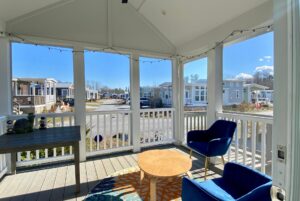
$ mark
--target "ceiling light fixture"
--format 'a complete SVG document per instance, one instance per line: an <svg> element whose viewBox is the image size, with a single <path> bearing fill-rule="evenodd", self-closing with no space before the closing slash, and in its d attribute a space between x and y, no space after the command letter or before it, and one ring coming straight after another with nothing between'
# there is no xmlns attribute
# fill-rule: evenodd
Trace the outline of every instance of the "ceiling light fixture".
<svg viewBox="0 0 300 201"><path fill-rule="evenodd" d="M122 4L124 4L128 3L128 0L122 0Z"/></svg>

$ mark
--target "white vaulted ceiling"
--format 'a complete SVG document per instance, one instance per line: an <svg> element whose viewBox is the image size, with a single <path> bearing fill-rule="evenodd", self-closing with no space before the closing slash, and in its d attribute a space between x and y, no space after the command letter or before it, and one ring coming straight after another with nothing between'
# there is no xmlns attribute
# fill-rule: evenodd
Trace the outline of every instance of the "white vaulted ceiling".
<svg viewBox="0 0 300 201"><path fill-rule="evenodd" d="M272 0L129 0L129 4L121 4L121 0L0 0L0 22L5 23L7 31L18 34L55 39L81 42L105 46L109 46L170 54L174 54L179 50L185 49L196 46L195 41L227 23L239 22L238 26L247 27L247 20L250 26L257 26L272 18ZM257 9L257 13L252 11ZM238 22L237 19L243 19Z"/></svg>

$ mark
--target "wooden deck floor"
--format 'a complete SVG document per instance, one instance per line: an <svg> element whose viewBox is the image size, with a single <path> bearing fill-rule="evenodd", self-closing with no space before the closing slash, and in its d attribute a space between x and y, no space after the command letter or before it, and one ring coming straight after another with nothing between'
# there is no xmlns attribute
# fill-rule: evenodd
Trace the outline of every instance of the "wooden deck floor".
<svg viewBox="0 0 300 201"><path fill-rule="evenodd" d="M56 200L54 201L63 200L83 200L85 196L89 191L99 180L120 170L137 166L137 155L131 152L124 153L111 155L90 159L87 161L80 164L81 180L81 192L79 195L75 195L75 186L74 165L71 163L67 163L49 166L17 171L16 175L7 176L0 182L0 200L11 201L39 201ZM204 177L204 161L202 157L198 155L193 155L193 166L191 172L194 178ZM208 173L210 178L219 177L222 171L223 165L211 167ZM172 146L158 147L161 149L174 149L187 155L189 154L184 148Z"/></svg>

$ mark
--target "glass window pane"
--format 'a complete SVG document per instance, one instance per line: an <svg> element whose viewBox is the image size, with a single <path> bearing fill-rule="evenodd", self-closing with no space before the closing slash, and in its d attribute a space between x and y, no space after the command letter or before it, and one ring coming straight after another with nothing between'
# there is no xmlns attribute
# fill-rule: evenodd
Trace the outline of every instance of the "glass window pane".
<svg viewBox="0 0 300 201"><path fill-rule="evenodd" d="M273 94L274 68L273 53L274 49L273 40L273 31L247 40L230 45L224 47L223 56L223 80L224 84L223 97L223 111L234 111L252 113L267 115L273 115Z"/></svg>
<svg viewBox="0 0 300 201"><path fill-rule="evenodd" d="M141 109L152 108L161 108L172 107L172 101L173 103L172 96L172 62L169 60L163 60L155 58L144 57L140 57L140 105Z"/></svg>

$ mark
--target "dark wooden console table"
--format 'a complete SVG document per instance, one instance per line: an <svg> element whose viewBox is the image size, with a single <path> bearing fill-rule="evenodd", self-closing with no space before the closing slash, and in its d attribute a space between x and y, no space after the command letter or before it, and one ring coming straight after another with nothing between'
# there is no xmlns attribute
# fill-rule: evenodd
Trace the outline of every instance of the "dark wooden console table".
<svg viewBox="0 0 300 201"><path fill-rule="evenodd" d="M80 176L79 153L79 142L81 138L80 133L80 126L71 126L67 127L48 128L44 130L36 130L32 133L18 134L11 134L7 135L7 134L0 136L0 154L11 153L11 171L14 175L16 171L16 154L17 152L33 150L48 148L62 147L67 146L73 146L74 152L75 173L76 185L76 193L80 192Z"/></svg>

